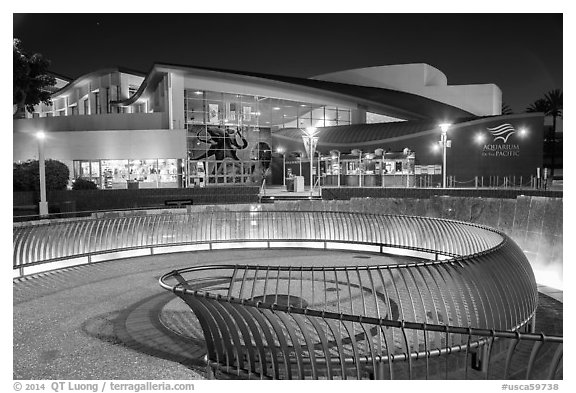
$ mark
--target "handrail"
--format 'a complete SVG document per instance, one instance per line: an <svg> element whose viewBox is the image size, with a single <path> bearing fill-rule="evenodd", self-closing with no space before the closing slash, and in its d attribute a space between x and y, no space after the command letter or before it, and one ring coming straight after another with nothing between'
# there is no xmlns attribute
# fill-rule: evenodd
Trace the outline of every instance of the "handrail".
<svg viewBox="0 0 576 393"><path fill-rule="evenodd" d="M228 241L302 241L349 242L387 247L397 247L455 257L461 255L478 253L502 243L503 235L492 229L473 224L433 218L357 213L265 210L261 211L228 211L168 213L164 210L124 216L77 219L30 223L13 225L13 268L51 261L127 250ZM447 237L442 231L451 227L456 230ZM407 233L405 228L413 228L414 234ZM465 241L458 241L464 235Z"/></svg>

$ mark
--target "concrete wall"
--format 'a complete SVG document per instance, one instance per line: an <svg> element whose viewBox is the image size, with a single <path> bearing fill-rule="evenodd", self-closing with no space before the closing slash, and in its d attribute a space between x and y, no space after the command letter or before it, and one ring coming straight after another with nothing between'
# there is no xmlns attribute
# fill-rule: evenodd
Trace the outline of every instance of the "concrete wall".
<svg viewBox="0 0 576 393"><path fill-rule="evenodd" d="M419 95L457 107L479 116L499 115L501 112L502 92L495 84L457 85L449 85L445 73L427 64L419 63L417 64L404 64L372 67L341 71L312 77L312 79L397 90Z"/></svg>
<svg viewBox="0 0 576 393"><path fill-rule="evenodd" d="M558 198L527 196L519 196L515 199L503 199L435 196L427 199L405 198L353 198L349 201L316 201L276 202L273 207L277 210L310 210L347 211L380 214L402 214L444 218L465 221L493 227L507 234L522 248L531 263L538 283L563 290L563 198ZM262 205L263 210L269 205Z"/></svg>
<svg viewBox="0 0 576 393"><path fill-rule="evenodd" d="M131 131L109 131L59 132L47 133L45 143L45 153L46 159L66 160L113 159L186 158L186 130L133 130ZM19 132L13 134L13 161L25 161L31 159L38 159L38 145L34 133Z"/></svg>
<svg viewBox="0 0 576 393"><path fill-rule="evenodd" d="M13 129L14 133L23 132L35 132L42 131L46 132L69 131L119 130L150 129L161 129L166 128L165 113L148 113L118 114L112 113L110 114L88 115L68 116L46 117L31 119L23 119L13 120Z"/></svg>

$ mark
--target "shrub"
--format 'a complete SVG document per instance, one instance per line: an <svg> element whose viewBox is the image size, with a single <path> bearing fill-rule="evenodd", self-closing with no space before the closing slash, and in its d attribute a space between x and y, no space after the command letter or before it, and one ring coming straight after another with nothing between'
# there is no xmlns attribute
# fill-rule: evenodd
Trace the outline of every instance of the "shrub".
<svg viewBox="0 0 576 393"><path fill-rule="evenodd" d="M39 163L36 159L19 164L13 163L13 191L38 191L40 187ZM67 188L68 181L70 172L67 166L62 162L55 160L45 160L46 180L46 190L63 190Z"/></svg>
<svg viewBox="0 0 576 393"><path fill-rule="evenodd" d="M77 178L74 182L72 186L73 191L74 190L93 190L97 189L97 185L93 182L92 181L81 178Z"/></svg>

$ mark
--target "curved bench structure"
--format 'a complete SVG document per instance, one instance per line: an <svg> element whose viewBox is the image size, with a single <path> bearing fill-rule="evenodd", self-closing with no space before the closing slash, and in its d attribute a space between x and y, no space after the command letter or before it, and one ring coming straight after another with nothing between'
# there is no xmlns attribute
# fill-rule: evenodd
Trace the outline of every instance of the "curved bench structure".
<svg viewBox="0 0 576 393"><path fill-rule="evenodd" d="M226 211L195 213L165 213L76 220L14 227L14 269L17 274L28 274L52 264L77 264L136 255L149 255L157 253L234 248L290 248L339 249L402 255L411 259L409 263L368 266L315 267L243 266L201 266L168 273L160 279L161 285L177 294L194 310L206 338L208 364L216 374L249 378L464 378L511 378L522 373L521 377L556 378L561 367L562 338L528 333L537 305L537 291L533 273L523 253L510 238L496 230L468 223L431 218L334 212L304 212L260 211L255 208L251 211ZM525 364L518 364L517 354L527 351L524 345L530 345L530 355Z"/></svg>

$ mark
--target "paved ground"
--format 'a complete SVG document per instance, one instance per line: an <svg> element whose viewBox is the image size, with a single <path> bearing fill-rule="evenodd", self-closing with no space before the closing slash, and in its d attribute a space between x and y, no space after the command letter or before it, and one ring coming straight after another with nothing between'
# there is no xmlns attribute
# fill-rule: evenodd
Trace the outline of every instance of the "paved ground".
<svg viewBox="0 0 576 393"><path fill-rule="evenodd" d="M52 273L45 273L26 279L15 280L13 287L13 379L97 379L145 380L195 379L202 378L201 360L203 353L200 340L176 334L162 324L160 315L174 303L174 295L160 288L157 281L161 275L174 269L200 264L253 263L262 265L271 264L289 264L295 266L306 264L357 264L353 253L293 249L288 252L284 250L232 250L217 252L203 252L135 258L78 267ZM369 263L388 263L388 257L375 255ZM555 308L561 321L562 309L560 304Z"/></svg>
<svg viewBox="0 0 576 393"><path fill-rule="evenodd" d="M13 281L14 379L186 379L201 378L200 358L204 355L201 351L193 350L199 346L163 327L159 317L161 309L175 297L158 285L159 276L174 269L200 264L252 263L259 264L289 264L297 267L303 264L350 264L355 253L331 252L293 249L288 252L281 250L233 250L217 252L202 252L134 258L78 267L52 273L40 274L28 279ZM372 263L386 263L388 258L375 256Z"/></svg>

